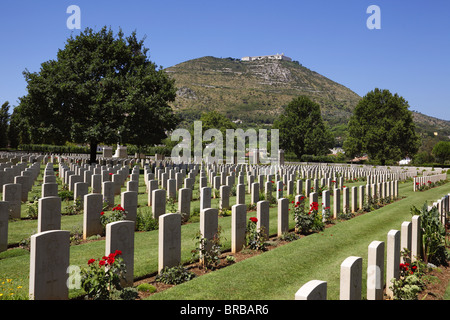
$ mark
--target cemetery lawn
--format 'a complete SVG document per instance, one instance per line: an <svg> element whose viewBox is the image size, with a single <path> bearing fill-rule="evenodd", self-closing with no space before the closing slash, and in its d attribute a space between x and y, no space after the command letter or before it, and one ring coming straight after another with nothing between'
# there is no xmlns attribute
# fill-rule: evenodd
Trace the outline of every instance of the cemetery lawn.
<svg viewBox="0 0 450 320"><path fill-rule="evenodd" d="M374 240L386 241L386 235L390 229L400 229L402 221L410 221L411 217L410 210L411 206L422 207L425 201L431 202L450 192L450 183L422 192L412 192L412 182L399 183L399 195L403 198L380 209L357 216L347 221L339 222L319 233L313 234L253 257L196 278L188 282L152 295L147 299L183 300L181 299L196 300L216 299L223 300L292 300L297 290L308 281L315 279L328 281L328 299L332 300L339 299L339 282L340 264L349 256L359 256L363 258L363 271L367 267L367 246ZM23 219L18 221L10 221L8 242L10 247L7 251L0 253L0 279L14 279L14 283L21 286L20 295L24 297L28 295L29 264L30 256L29 251L17 245L36 233L37 219ZM135 280L146 279L156 274L158 266L158 230L135 233L134 272ZM70 265L86 268L88 259L101 258L105 253L105 239L84 242L70 247ZM195 247L195 237L199 229L199 223L194 219L182 226L182 261L187 264L191 259L191 252ZM74 235L82 233L83 214L62 216L62 229L71 231ZM219 223L222 228L221 241L224 251L231 248L231 216L219 217ZM139 189L139 210L148 211L143 174L141 169ZM270 234L277 234L277 206L270 206ZM199 212L198 187L194 192L194 200L191 205L191 214ZM29 198L40 193L42 176L39 176ZM72 290L68 293L70 298L76 298L82 294L81 290ZM212 207L218 208L219 199L211 199ZM365 297L365 276L363 272L363 297ZM256 211L249 211L247 217L256 216ZM230 197L230 204L235 204L235 197ZM22 204L22 218L27 204ZM348 183L349 187L365 183ZM250 203L250 195L246 194L246 203ZM290 218L290 227L294 228L294 220ZM116 203L120 203L120 194L116 199ZM67 203L63 202L63 212Z"/></svg>
<svg viewBox="0 0 450 320"><path fill-rule="evenodd" d="M328 291L327 300L339 300L340 265L348 256L358 256L363 258L363 270L367 270L367 248L373 240L386 241L389 230L393 229L400 230L402 221L411 221L410 207L414 206L421 208L425 201L431 202L450 192L450 184L422 192L412 192L412 182L399 184L399 195L406 197L377 210L357 216L347 221L339 222L321 232L307 236L275 249L227 267L194 279L149 297L149 299L192 300L292 300L297 290L308 281L315 279L327 281ZM366 276L363 272L363 281L362 298L366 297Z"/></svg>

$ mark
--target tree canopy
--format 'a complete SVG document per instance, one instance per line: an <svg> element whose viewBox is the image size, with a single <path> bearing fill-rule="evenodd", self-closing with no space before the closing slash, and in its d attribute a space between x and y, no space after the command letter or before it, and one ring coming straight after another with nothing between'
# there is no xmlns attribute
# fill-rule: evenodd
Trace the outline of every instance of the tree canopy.
<svg viewBox="0 0 450 320"><path fill-rule="evenodd" d="M322 119L319 105L305 96L299 96L291 101L287 106L284 111L274 122L273 129L279 129L280 147L287 152L294 152L296 156L300 159L302 155L326 155L333 146L334 142L334 138Z"/></svg>
<svg viewBox="0 0 450 320"><path fill-rule="evenodd" d="M10 107L9 102L7 101L2 104L2 105L0 109L0 148L4 148L8 146L8 134L9 128L10 116L8 112Z"/></svg>
<svg viewBox="0 0 450 320"><path fill-rule="evenodd" d="M355 108L348 124L348 136L344 143L344 150L348 156L356 156L367 154L371 160L379 161L383 165L389 160L398 161L407 156L411 157L418 151L420 144L420 138L415 131L415 126L412 116L412 112L408 110L409 106L407 101L402 97L397 94L393 94L387 90L381 90L377 88L366 94L359 102Z"/></svg>
<svg viewBox="0 0 450 320"><path fill-rule="evenodd" d="M445 163L446 161L450 161L450 141L439 141L433 148L432 152L436 159L442 163Z"/></svg>
<svg viewBox="0 0 450 320"><path fill-rule="evenodd" d="M22 133L24 140L28 137L31 143L42 143L63 144L67 141L90 145L91 153L91 162L95 162L97 145L101 143L109 144L126 143L142 146L156 144L166 137L167 132L173 130L180 121L168 104L176 98L175 82L169 78L165 72L147 58L148 49L144 47L143 40L138 40L135 32L126 38L120 30L116 36L112 30L104 27L98 32L88 28L75 37L68 38L64 48L58 51L56 59L42 63L39 72L23 71L27 84L28 94L21 98L16 113L21 115L21 120L14 118L26 132Z"/></svg>

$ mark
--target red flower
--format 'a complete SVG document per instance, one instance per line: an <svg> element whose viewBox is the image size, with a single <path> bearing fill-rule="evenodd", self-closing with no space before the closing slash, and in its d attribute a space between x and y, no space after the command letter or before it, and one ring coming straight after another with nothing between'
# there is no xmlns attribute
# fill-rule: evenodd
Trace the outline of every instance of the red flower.
<svg viewBox="0 0 450 320"><path fill-rule="evenodd" d="M99 266L104 266L106 264L105 260L100 260L99 262Z"/></svg>
<svg viewBox="0 0 450 320"><path fill-rule="evenodd" d="M104 215L104 214L103 210L100 214L100 215Z"/></svg>
<svg viewBox="0 0 450 320"><path fill-rule="evenodd" d="M312 202L310 206L311 210L310 208L311 212L313 210L318 210L318 203L316 202Z"/></svg>
<svg viewBox="0 0 450 320"><path fill-rule="evenodd" d="M408 271L408 268L409 264L407 263L400 263L400 267L401 271Z"/></svg>
<svg viewBox="0 0 450 320"><path fill-rule="evenodd" d="M112 174L114 173L109 173L110 176L114 175Z"/></svg>
<svg viewBox="0 0 450 320"><path fill-rule="evenodd" d="M89 260L88 261L88 265L93 264L91 263L95 262L95 259L91 259Z"/></svg>
<svg viewBox="0 0 450 320"><path fill-rule="evenodd" d="M249 220L255 223L257 223L258 219L255 217L250 217Z"/></svg>
<svg viewBox="0 0 450 320"><path fill-rule="evenodd" d="M122 253L122 251L120 250L116 250L115 253L117 255L121 255Z"/></svg>
<svg viewBox="0 0 450 320"><path fill-rule="evenodd" d="M125 210L119 203L117 206L112 209L112 211L117 211L115 210L121 211L125 211Z"/></svg>

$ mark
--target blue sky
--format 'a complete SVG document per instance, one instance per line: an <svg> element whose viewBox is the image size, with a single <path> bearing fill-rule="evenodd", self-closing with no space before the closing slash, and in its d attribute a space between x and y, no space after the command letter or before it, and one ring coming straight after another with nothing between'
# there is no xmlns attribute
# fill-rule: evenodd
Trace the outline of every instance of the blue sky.
<svg viewBox="0 0 450 320"><path fill-rule="evenodd" d="M81 10L81 30L88 27L98 30L105 25L117 32L121 27L126 35L135 30L139 38L146 37L145 46L149 48L150 60L162 67L169 67L187 60L207 56L240 58L244 56L283 53L307 67L349 88L361 96L376 88L387 89L404 97L410 103L410 109L445 120L450 120L450 0L419 1L389 0L334 0L282 1L250 0L208 1L184 0L114 1L48 0L44 1L0 0L0 104L8 100L13 107L18 104L17 98L26 94L26 83L22 74L23 70L38 71L42 62L55 58L58 50L63 48L66 40L72 33L76 35L80 31L67 29L66 22L71 14L65 12L69 5L78 5ZM371 5L377 5L380 9L381 29L369 30L365 23L371 15L365 11Z"/></svg>

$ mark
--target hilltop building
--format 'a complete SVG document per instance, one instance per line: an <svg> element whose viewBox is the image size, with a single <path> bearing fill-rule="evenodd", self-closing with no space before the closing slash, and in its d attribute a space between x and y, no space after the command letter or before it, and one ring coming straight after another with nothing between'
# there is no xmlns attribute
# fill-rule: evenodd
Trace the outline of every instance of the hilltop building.
<svg viewBox="0 0 450 320"><path fill-rule="evenodd" d="M267 59L274 60L281 60L292 61L292 59L291 58L284 55L284 53L280 54L277 53L276 55L255 56L250 57L250 56L243 57L242 56L241 61L251 61Z"/></svg>

